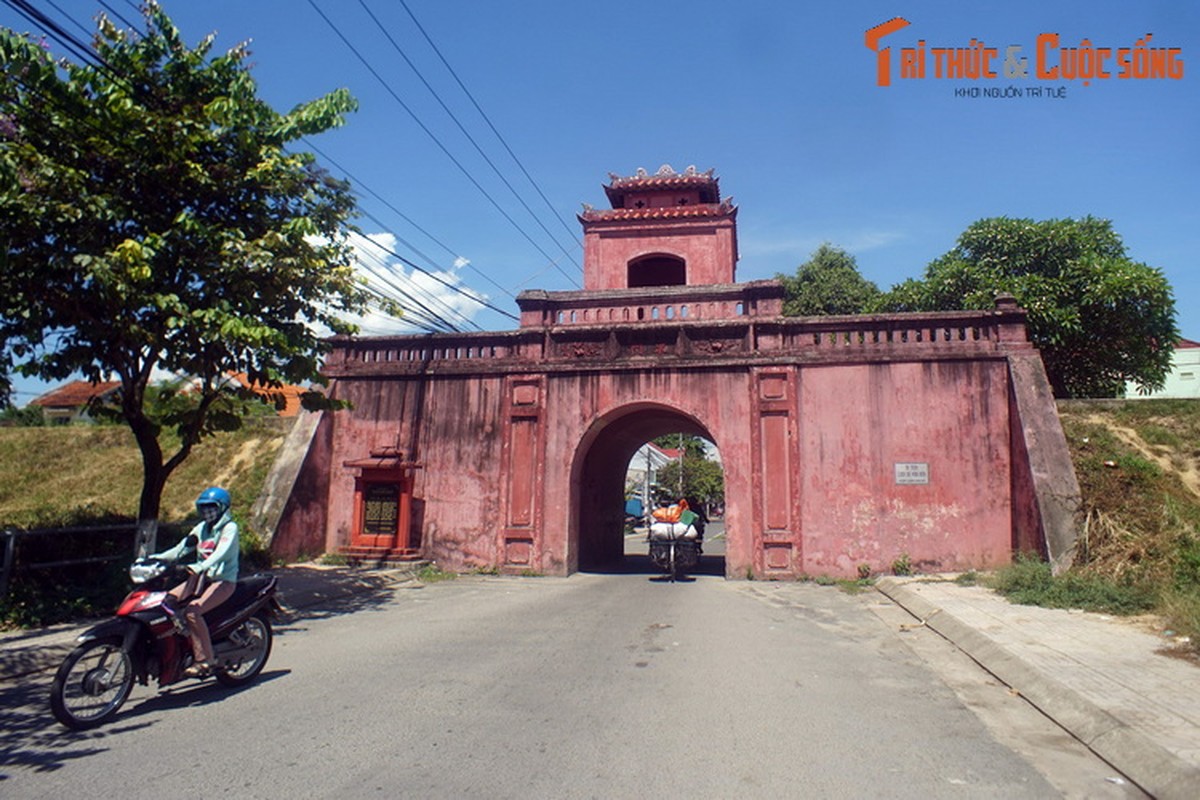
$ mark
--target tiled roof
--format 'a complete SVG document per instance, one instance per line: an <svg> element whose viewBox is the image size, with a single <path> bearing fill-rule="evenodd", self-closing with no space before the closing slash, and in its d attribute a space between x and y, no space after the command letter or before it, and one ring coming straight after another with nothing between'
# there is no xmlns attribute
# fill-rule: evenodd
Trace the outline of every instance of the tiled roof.
<svg viewBox="0 0 1200 800"><path fill-rule="evenodd" d="M728 202L717 204L705 204L651 208L587 209L578 217L583 222L626 220L677 219L733 216L737 209Z"/></svg>
<svg viewBox="0 0 1200 800"><path fill-rule="evenodd" d="M694 166L688 167L682 174L665 164L655 173L650 175L645 169L639 169L635 175L625 177L610 173L610 183L603 188L613 207L624 207L626 196L649 192L656 192L686 189L699 191L702 203L718 202L720 197L718 180L711 169L703 173L698 172Z"/></svg>
<svg viewBox="0 0 1200 800"><path fill-rule="evenodd" d="M1200 342L1186 339L1180 339L1175 349L1185 349L1200 348Z"/></svg>
<svg viewBox="0 0 1200 800"><path fill-rule="evenodd" d="M666 176L649 176L645 177L635 176L613 179L610 185L615 188L627 189L632 188L660 189L704 186L717 183L717 179L707 174L685 175L677 174Z"/></svg>
<svg viewBox="0 0 1200 800"><path fill-rule="evenodd" d="M267 396L282 395L285 403L284 408L277 413L282 417L293 417L298 415L302 407L300 397L306 391L303 387L285 384L278 387L262 387L251 382L246 373L235 373L232 377L239 383L259 395Z"/></svg>
<svg viewBox="0 0 1200 800"><path fill-rule="evenodd" d="M46 408L78 408L87 404L93 396L102 396L119 388L121 383L115 381L103 382L93 384L84 380L77 380L46 393L34 399L30 404Z"/></svg>

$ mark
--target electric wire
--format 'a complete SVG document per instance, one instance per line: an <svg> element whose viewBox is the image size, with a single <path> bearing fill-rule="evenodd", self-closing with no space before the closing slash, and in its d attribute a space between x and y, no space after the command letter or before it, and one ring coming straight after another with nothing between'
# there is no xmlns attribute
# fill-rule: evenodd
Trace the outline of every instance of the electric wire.
<svg viewBox="0 0 1200 800"><path fill-rule="evenodd" d="M402 219L444 250L456 260L464 260L466 266L500 291L515 299L514 295L484 272L417 223L352 173L345 167L317 146L309 139L305 138L301 140L325 161L331 164L341 172L355 185L365 191ZM423 253L417 248L401 238L396 237L433 267L442 269L433 259Z"/></svg>
<svg viewBox="0 0 1200 800"><path fill-rule="evenodd" d="M497 166L433 87L391 34L366 4L365 0L358 0L359 4L371 19L375 25L405 62L476 151L535 222L550 239L575 265L576 269L582 269L574 257L541 220Z"/></svg>
<svg viewBox="0 0 1200 800"><path fill-rule="evenodd" d="M91 36L92 32L82 23L76 20L72 17L52 0L46 0L47 4L53 8L69 22L81 30L84 36Z"/></svg>
<svg viewBox="0 0 1200 800"><path fill-rule="evenodd" d="M468 325L475 325L471 320L444 300L438 297L423 287L419 283L409 276L404 276L405 281L411 289L401 285L396 281L391 265L375 253L371 249L386 251L385 247L375 240L364 236L360 236L369 247L355 248L359 255L365 255L371 258L385 270L387 275L377 275L381 281L392 288L398 295L412 298L414 302L421 302L412 293L417 292L426 297L430 303L440 307L442 312L436 312L421 303L422 307L435 314L440 319L446 320L447 324L453 327L458 327L446 318L443 313L456 316Z"/></svg>
<svg viewBox="0 0 1200 800"><path fill-rule="evenodd" d="M23 0L1 0L28 20L44 27L51 38L97 68L104 69L114 79L132 89L123 78L107 68L107 64L89 47L85 45L55 22ZM518 317L486 301L484 297L455 285L428 271L390 249L372 240L373 245L393 256L403 264L427 276L434 281L472 301L506 317L519 321ZM92 127L98 133L105 133L95 121L80 113L78 109L67 108L63 103L64 98L50 98L36 89L21 83L27 94L40 100L44 103L48 101L59 107L63 112ZM368 187L360 183L387 206L458 259L454 251L426 231ZM434 262L402 238L392 233L397 238L436 267ZM463 314L446 306L446 308L469 324L479 328L476 324ZM344 172L346 172L305 138L304 142ZM452 329L457 330L456 326L430 310L430 314ZM388 227L373 215L363 213L386 231ZM508 291L490 279L487 275L475 269L504 293ZM51 5L66 16L64 11L51 1Z"/></svg>
<svg viewBox="0 0 1200 800"><path fill-rule="evenodd" d="M561 275L578 288L579 282L560 267L556 260L521 227L449 150L441 141L421 120L329 17L320 8L314 0L308 0L309 4L337 36L419 127L493 206L547 261L552 262Z"/></svg>
<svg viewBox="0 0 1200 800"><path fill-rule="evenodd" d="M576 230L569 225L547 197L504 138L437 46L410 8L405 0L398 0L431 48L451 75L496 137L547 206L559 221L573 241L582 247Z"/></svg>
<svg viewBox="0 0 1200 800"><path fill-rule="evenodd" d="M503 309L492 304L482 297L455 285L426 270L398 253L374 241L375 246L397 259L403 264L424 274L451 290L464 295L476 303L515 321L520 321L518 317ZM363 211L363 216L373 221L382 228L386 230L386 225L371 213Z"/></svg>
<svg viewBox="0 0 1200 800"><path fill-rule="evenodd" d="M122 14L111 6L104 0L97 0L102 7L115 16L130 30L132 31L136 29L135 23L133 23Z"/></svg>
<svg viewBox="0 0 1200 800"><path fill-rule="evenodd" d="M420 299L413 293L418 290L432 301L445 305L410 281L410 288L403 287L394 279L391 267L385 260L373 253L360 248L356 252L356 259L362 268L381 285L371 286L368 280L368 288L381 298L390 302L407 301L409 305L405 306L405 314L399 321L415 320L419 322L427 329L449 332L461 332L460 328ZM459 313L446 307L452 313Z"/></svg>
<svg viewBox="0 0 1200 800"><path fill-rule="evenodd" d="M77 58L91 66L102 69L111 75L116 75L112 68L84 43L43 12L34 7L25 0L4 0L2 1L25 19L42 28L43 33L56 41L70 52Z"/></svg>

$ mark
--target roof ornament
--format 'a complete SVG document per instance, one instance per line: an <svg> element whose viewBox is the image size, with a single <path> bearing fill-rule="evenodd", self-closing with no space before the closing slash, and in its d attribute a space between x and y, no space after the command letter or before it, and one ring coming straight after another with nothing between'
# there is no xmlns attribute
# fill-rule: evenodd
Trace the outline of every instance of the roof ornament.
<svg viewBox="0 0 1200 800"><path fill-rule="evenodd" d="M697 169L695 165L689 165L685 170L683 174L686 176L693 176L697 175Z"/></svg>
<svg viewBox="0 0 1200 800"><path fill-rule="evenodd" d="M611 182L616 182L622 180L624 176L619 175L613 172L609 171L608 175Z"/></svg>
<svg viewBox="0 0 1200 800"><path fill-rule="evenodd" d="M585 202L586 203L582 203L583 208L585 213L590 212L595 210L593 206Z"/></svg>
<svg viewBox="0 0 1200 800"><path fill-rule="evenodd" d="M648 173L646 169L640 166L635 173L635 177L643 178L648 176Z"/></svg>
<svg viewBox="0 0 1200 800"><path fill-rule="evenodd" d="M656 173L656 177L667 177L676 176L677 174L673 168L668 164L663 164Z"/></svg>

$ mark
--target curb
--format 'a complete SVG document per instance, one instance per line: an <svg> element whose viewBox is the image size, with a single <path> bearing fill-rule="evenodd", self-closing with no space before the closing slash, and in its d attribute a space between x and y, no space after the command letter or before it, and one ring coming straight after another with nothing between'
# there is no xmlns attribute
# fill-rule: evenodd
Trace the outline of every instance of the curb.
<svg viewBox="0 0 1200 800"><path fill-rule="evenodd" d="M1072 689L1032 666L991 639L904 586L902 582L890 576L876 582L878 590L968 655L982 667L1016 692L1149 794L1162 800L1195 800L1200 782L1200 770L1159 745Z"/></svg>

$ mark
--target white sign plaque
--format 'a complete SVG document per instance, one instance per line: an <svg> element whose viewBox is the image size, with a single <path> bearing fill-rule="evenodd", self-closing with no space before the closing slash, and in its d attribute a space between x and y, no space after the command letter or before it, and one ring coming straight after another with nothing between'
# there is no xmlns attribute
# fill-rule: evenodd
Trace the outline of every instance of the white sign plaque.
<svg viewBox="0 0 1200 800"><path fill-rule="evenodd" d="M929 466L927 462L896 462L894 466L895 472L895 484L900 485L929 485Z"/></svg>

